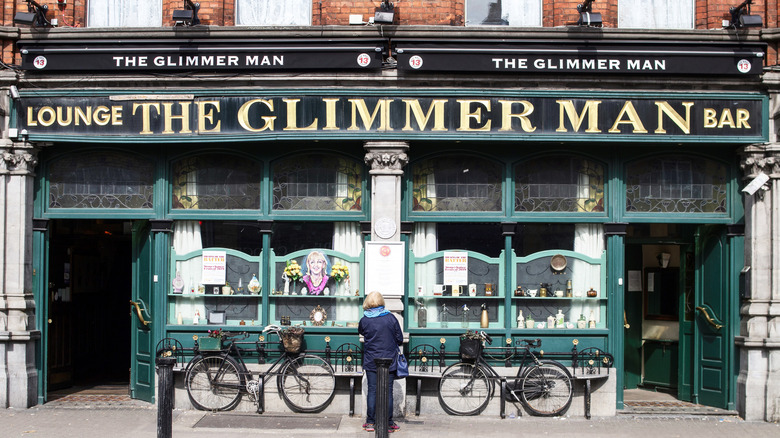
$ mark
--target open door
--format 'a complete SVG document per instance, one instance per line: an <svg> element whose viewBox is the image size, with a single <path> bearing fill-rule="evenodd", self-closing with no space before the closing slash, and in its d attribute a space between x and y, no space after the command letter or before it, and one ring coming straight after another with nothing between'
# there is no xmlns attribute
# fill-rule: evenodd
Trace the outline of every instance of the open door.
<svg viewBox="0 0 780 438"><path fill-rule="evenodd" d="M154 339L151 319L152 287L153 283L152 272L152 243L149 223L145 221L134 221L132 230L133 254L133 279L132 298L129 304L130 309L129 318L131 334L131 346L132 352L130 384L130 393L132 398L153 402L154 394Z"/></svg>
<svg viewBox="0 0 780 438"><path fill-rule="evenodd" d="M694 303L693 340L694 363L693 384L693 401L700 404L727 409L729 400L729 385L732 362L731 358L733 345L729 337L729 296L730 292L728 245L725 227L702 227L697 236L696 282Z"/></svg>

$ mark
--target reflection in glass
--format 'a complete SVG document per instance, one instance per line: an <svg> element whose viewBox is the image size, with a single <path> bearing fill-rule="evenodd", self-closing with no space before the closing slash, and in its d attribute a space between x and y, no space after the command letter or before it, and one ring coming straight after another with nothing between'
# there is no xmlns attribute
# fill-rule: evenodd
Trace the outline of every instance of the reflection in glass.
<svg viewBox="0 0 780 438"><path fill-rule="evenodd" d="M362 190L362 167L360 163L350 159L322 154L309 154L304 156L297 156L282 160L273 166L273 210L350 211L361 212Z"/></svg>
<svg viewBox="0 0 780 438"><path fill-rule="evenodd" d="M173 194L172 205L174 209L200 209L204 210L231 209L259 209L260 203L260 197L261 165L253 160L224 154L210 154L181 159L173 164L173 179L172 186Z"/></svg>
<svg viewBox="0 0 780 438"><path fill-rule="evenodd" d="M515 211L520 212L604 212L604 167L590 160L578 157L562 156L546 156L526 161L515 167Z"/></svg>
<svg viewBox="0 0 780 438"><path fill-rule="evenodd" d="M501 211L501 186L502 169L500 164L481 158L470 156L456 156L452 157L440 157L424 160L413 165L413 211Z"/></svg>

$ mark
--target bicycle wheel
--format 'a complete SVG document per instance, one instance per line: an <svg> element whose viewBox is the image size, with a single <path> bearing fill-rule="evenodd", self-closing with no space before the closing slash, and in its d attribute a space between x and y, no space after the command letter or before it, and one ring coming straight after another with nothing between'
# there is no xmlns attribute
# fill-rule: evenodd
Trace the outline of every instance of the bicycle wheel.
<svg viewBox="0 0 780 438"><path fill-rule="evenodd" d="M233 409L239 402L242 394L243 380L239 365L232 357L212 356L207 356L194 359L185 376L185 385L190 399L195 407L201 410L218 411Z"/></svg>
<svg viewBox="0 0 780 438"><path fill-rule="evenodd" d="M562 415L568 408L572 400L572 391L571 376L568 370L562 365L553 361L542 361L542 363L533 366L520 378L520 394L522 402L532 414L540 416L551 416Z"/></svg>
<svg viewBox="0 0 780 438"><path fill-rule="evenodd" d="M332 367L323 359L317 356L305 354L289 359L281 369L277 382L279 390L287 406L295 412L311 413L321 411L330 403L335 394L335 379Z"/></svg>
<svg viewBox="0 0 780 438"><path fill-rule="evenodd" d="M476 415L484 410L493 394L493 381L488 378L483 368L472 363L462 363L453 364L445 370L440 380L438 396L443 409L451 415Z"/></svg>

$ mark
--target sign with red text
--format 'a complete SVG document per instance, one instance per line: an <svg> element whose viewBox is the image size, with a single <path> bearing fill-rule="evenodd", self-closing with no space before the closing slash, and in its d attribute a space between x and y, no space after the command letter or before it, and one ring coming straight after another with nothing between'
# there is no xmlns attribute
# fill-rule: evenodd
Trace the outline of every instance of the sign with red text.
<svg viewBox="0 0 780 438"><path fill-rule="evenodd" d="M443 284L448 285L464 285L468 284L468 255L464 252L444 252L444 261Z"/></svg>
<svg viewBox="0 0 780 438"><path fill-rule="evenodd" d="M225 284L226 280L226 251L203 251L202 258L202 284L214 285Z"/></svg>

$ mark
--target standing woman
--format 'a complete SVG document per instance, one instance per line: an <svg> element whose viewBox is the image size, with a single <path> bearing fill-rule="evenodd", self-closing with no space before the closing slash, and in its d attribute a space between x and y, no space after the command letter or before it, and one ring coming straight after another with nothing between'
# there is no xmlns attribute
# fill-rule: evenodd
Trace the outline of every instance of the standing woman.
<svg viewBox="0 0 780 438"><path fill-rule="evenodd" d="M399 347L403 342L403 334L399 323L395 316L385 308L385 302L383 296L378 292L374 291L369 293L363 302L364 316L359 322L358 333L364 337L363 356L363 368L367 381L367 412L366 423L362 426L365 430L370 432L375 430L376 416L377 370L373 359L380 358L394 358L398 355ZM393 382L396 376L396 364L394 360L389 369L389 412L378 415L388 415L389 433L399 429L393 420Z"/></svg>

